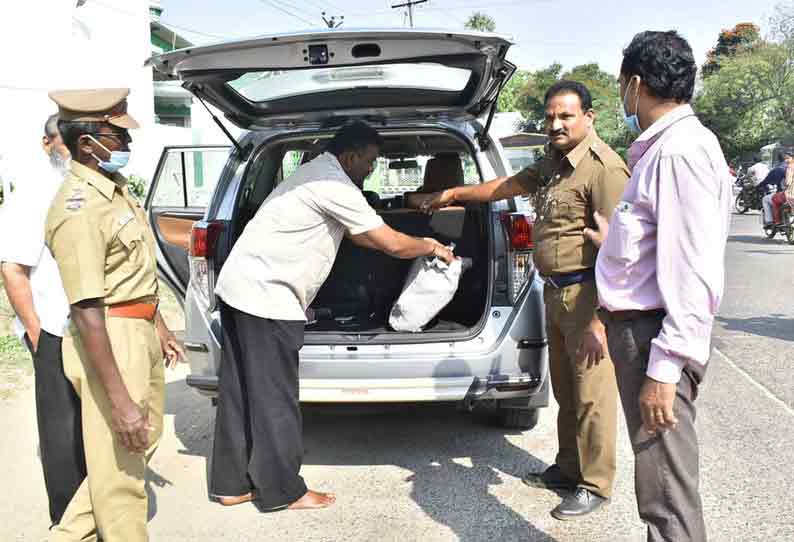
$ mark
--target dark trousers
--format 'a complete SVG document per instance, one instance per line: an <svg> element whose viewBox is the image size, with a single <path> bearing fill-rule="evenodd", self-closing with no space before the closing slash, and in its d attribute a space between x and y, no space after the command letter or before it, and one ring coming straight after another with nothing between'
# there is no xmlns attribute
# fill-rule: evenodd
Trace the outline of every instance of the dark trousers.
<svg viewBox="0 0 794 542"><path fill-rule="evenodd" d="M87 474L83 445L80 401L71 384L64 373L62 358L62 339L41 330L37 353L32 353L35 375L35 395L40 453L46 490L48 495L50 518L53 525L59 523L67 506ZM31 353L31 344L26 335L25 340Z"/></svg>
<svg viewBox="0 0 794 542"><path fill-rule="evenodd" d="M221 304L221 319L223 330L223 363L220 367L218 401L212 462L210 469L210 494L217 496L236 496L255 490L258 504L265 509L286 506L306 494L307 488L299 473L303 457L302 420L299 402L298 353L303 344L305 322L262 319Z"/></svg>
<svg viewBox="0 0 794 542"><path fill-rule="evenodd" d="M627 319L620 319L607 313L603 317L607 330L609 351L614 362L619 391L635 458L635 488L640 518L647 524L647 541L652 542L706 542L706 533L699 490L699 454L695 423L696 411L694 403L698 392L698 387L705 373L705 367L690 363L685 368L678 384L673 414L678 418L678 427L661 435L651 436L643 429L638 400L641 387L645 381L652 339L656 338L661 330L664 314L646 313Z"/></svg>

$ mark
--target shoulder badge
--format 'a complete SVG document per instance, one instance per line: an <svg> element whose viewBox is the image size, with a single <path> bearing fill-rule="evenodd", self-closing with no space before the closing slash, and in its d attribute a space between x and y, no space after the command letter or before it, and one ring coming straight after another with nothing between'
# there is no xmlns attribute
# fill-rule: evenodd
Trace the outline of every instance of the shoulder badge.
<svg viewBox="0 0 794 542"><path fill-rule="evenodd" d="M65 201L65 206L66 210L72 211L76 211L80 209L84 206L85 202L85 198L84 193L82 188L77 187L72 189L72 193Z"/></svg>

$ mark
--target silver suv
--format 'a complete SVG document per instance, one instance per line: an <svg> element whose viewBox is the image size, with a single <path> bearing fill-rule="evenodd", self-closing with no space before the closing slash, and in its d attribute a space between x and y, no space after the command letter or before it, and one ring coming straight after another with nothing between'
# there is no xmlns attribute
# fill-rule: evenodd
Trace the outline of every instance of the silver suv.
<svg viewBox="0 0 794 542"><path fill-rule="evenodd" d="M503 427L530 428L538 421L538 408L548 405L546 338L543 317L542 283L532 264L532 213L526 199L449 208L430 217L410 207L406 194L421 188L432 190L457 182L475 183L512 172L501 144L488 133L500 90L516 68L504 59L511 41L493 34L378 29L281 35L186 49L154 57L149 62L164 75L180 79L198 100L216 106L230 122L246 130L230 147L169 147L163 152L146 204L158 242L160 273L183 298L186 321L185 343L192 371L186 383L209 396L216 394L218 369L223 364L222 327L213 292L214 281L234 243L272 189L300 165L316 157L341 123L360 118L375 126L385 140L377 168L364 185L364 194L389 226L412 235L431 236L456 245L456 254L472 260L451 303L419 333L396 332L388 326L388 314L401 289L410 264L344 241L329 277L312 305L300 365L300 397L303 402L377 403L455 401Z"/></svg>

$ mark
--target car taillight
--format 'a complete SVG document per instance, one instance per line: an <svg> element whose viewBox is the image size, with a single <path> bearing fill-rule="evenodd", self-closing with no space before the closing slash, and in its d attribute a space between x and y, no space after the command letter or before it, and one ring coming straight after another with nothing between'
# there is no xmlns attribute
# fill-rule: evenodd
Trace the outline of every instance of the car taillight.
<svg viewBox="0 0 794 542"><path fill-rule="evenodd" d="M507 245L508 297L511 303L515 303L526 287L533 268L532 251L534 247L533 234L534 223L531 218L522 213L504 213L501 218L506 238Z"/></svg>
<svg viewBox="0 0 794 542"><path fill-rule="evenodd" d="M516 250L531 250L534 248L533 237L533 228L534 224L524 215L508 215L510 220L510 230L509 234L511 247Z"/></svg>
<svg viewBox="0 0 794 542"><path fill-rule="evenodd" d="M192 225L189 254L190 266L190 285L198 295L201 301L208 307L212 307L214 284L214 272L209 260L214 256L217 242L224 227L224 223L214 221L208 222L200 221Z"/></svg>
<svg viewBox="0 0 794 542"><path fill-rule="evenodd" d="M223 223L219 222L207 222L201 221L195 223L192 228L189 253L191 257L207 258L209 255L214 253L215 245L223 228Z"/></svg>

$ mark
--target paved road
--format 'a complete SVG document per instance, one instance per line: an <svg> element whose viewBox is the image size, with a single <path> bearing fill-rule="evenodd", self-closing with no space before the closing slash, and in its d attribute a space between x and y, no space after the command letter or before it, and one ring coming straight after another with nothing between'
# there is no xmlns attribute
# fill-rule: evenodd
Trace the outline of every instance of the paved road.
<svg viewBox="0 0 794 542"><path fill-rule="evenodd" d="M336 490L340 500L334 509L317 512L285 512L261 515L248 505L227 510L206 501L205 468L210 447L213 410L207 401L185 388L182 371L169 376L165 440L152 463L149 490L154 515L149 527L153 540L173 542L198 540L425 541L560 541L615 542L643 540L643 529L635 512L630 449L621 425L619 447L619 473L612 505L582 523L559 523L547 514L559 500L556 494L525 488L518 478L528 469L541 467L554 459L554 407L545 411L537 428L527 433L507 432L474 425L469 418L445 407L395 408L386 410L306 409L306 479L313 487ZM794 248L758 237L757 216L736 216L729 251L728 293L715 334L716 349L699 403L704 503L712 542L794 541L794 458L792 425L794 421L794 372L790 366L794 352L794 307L789 298L794 289ZM40 471L36 462L35 416L31 409L31 391L0 405L0 459L7 468L2 475L8 498L0 500L0 540L42 540L46 535L45 512Z"/></svg>

